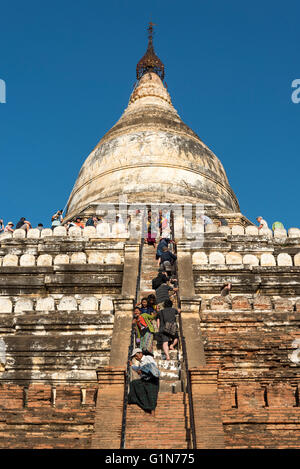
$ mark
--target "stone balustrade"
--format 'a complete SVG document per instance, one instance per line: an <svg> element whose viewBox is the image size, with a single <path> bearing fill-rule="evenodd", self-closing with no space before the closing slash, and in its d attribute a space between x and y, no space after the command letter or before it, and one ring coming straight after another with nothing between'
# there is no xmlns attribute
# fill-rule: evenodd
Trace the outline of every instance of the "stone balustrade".
<svg viewBox="0 0 300 469"><path fill-rule="evenodd" d="M267 296L261 296L259 295L253 298L238 295L234 296L231 295L226 297L216 296L203 302L201 310L227 311L227 310L250 311L265 311L288 312L295 312L300 313L300 298L292 300L285 298L274 298Z"/></svg>
<svg viewBox="0 0 300 469"><path fill-rule="evenodd" d="M24 254L20 255L14 254L7 254L0 258L0 266L6 267L17 266L25 267L42 266L49 266L67 264L97 264L120 265L124 264L124 257L118 253L103 251L92 251L88 253L82 252L75 252L67 254L59 254L55 255L47 254L33 255L35 254Z"/></svg>
<svg viewBox="0 0 300 469"><path fill-rule="evenodd" d="M64 311L96 312L112 312L114 308L112 298L104 295L100 298L91 295L87 296L57 295L53 296L49 295L50 296L36 298L22 297L0 297L0 314L7 313L22 313L35 311L41 313L50 313Z"/></svg>
<svg viewBox="0 0 300 469"><path fill-rule="evenodd" d="M71 227L67 230L64 226L59 226L53 229L47 228L40 231L38 228L31 229L27 232L22 229L17 229L12 233L2 233L0 236L0 241L6 239L37 239L49 237L65 237L78 239L106 239L110 238L121 239L127 239L131 236L126 230L124 225L104 223L96 226L97 228L90 226L85 227L82 229L78 227ZM204 235L214 233L222 233L229 236L264 236L275 239L300 238L300 228L291 228L287 231L284 229L276 229L274 232L270 229L264 229L258 230L257 226L250 226L244 227L237 225L231 227L227 226L222 226L218 227L212 223L206 226ZM189 237L193 237L193 233L203 233L203 225L196 225L191 232L185 233ZM176 228L176 220L175 223L175 230L180 238L182 227L180 226Z"/></svg>
<svg viewBox="0 0 300 469"><path fill-rule="evenodd" d="M228 236L256 236L271 238L277 240L286 239L287 237L292 238L300 238L300 228L291 228L287 231L284 229L275 229L274 233L271 229L264 229L258 230L258 227L253 225L245 227L235 225L231 227L227 226L222 226L218 227L213 224L206 225L205 232L203 226L197 226L195 225L193 229L189 231L188 230L183 233L188 237L186 238L191 238L195 237L195 234L205 234L203 235L214 233L222 233ZM175 227L175 232L178 238L182 237L183 231L183 227L181 226ZM176 226L176 220L175 223Z"/></svg>
<svg viewBox="0 0 300 469"><path fill-rule="evenodd" d="M223 265L260 266L264 267L273 266L300 266L300 252L299 252L293 256L287 253L279 253L276 257L272 253L266 252L258 255L250 254L242 254L238 252L227 252L227 253L216 251L211 252L207 255L204 251L197 251L192 254L192 259L193 265Z"/></svg>
<svg viewBox="0 0 300 469"><path fill-rule="evenodd" d="M22 229L17 229L12 233L7 232L0 235L0 241L6 239L37 239L49 237L65 237L78 239L111 239L128 239L130 235L125 229L124 224L122 228L116 224L111 225L103 223L96 228L91 226L84 227L82 230L80 227L71 227L67 230L64 226L60 226L56 227L52 230L51 228L46 228L40 231L40 230L36 228L28 230L28 232ZM97 228L101 225L101 229Z"/></svg>

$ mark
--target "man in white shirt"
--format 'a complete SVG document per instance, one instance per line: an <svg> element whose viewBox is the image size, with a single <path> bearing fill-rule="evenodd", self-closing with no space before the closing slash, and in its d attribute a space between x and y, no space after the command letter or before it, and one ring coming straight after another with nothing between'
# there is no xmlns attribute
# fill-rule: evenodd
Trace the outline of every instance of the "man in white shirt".
<svg viewBox="0 0 300 469"><path fill-rule="evenodd" d="M260 216L256 218L256 219L260 225L259 224L258 230L263 229L261 228L265 229L268 229L268 225L266 221Z"/></svg>

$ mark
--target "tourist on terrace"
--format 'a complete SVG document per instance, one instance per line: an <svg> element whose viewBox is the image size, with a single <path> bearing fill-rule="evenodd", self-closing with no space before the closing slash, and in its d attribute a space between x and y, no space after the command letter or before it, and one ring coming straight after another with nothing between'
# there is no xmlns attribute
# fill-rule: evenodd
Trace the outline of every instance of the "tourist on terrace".
<svg viewBox="0 0 300 469"><path fill-rule="evenodd" d="M13 225L14 227L14 223L10 221L5 227L4 232L11 232L13 233L14 232Z"/></svg>
<svg viewBox="0 0 300 469"><path fill-rule="evenodd" d="M51 222L52 220L51 229L52 227L52 231L55 227L60 226L63 220L62 214L63 212L63 210L58 210L52 217Z"/></svg>
<svg viewBox="0 0 300 469"><path fill-rule="evenodd" d="M21 217L19 221L16 226L16 229L25 229L23 230L28 231L31 227L31 223L24 218L26 217Z"/></svg>
<svg viewBox="0 0 300 469"><path fill-rule="evenodd" d="M4 224L3 219L0 219L0 234L4 232Z"/></svg>
<svg viewBox="0 0 300 469"><path fill-rule="evenodd" d="M155 219L153 215L152 214L151 210L148 211L148 216L146 224L147 230L147 235L144 240L148 245L152 245L155 249L156 245L156 238L157 236Z"/></svg>
<svg viewBox="0 0 300 469"><path fill-rule="evenodd" d="M89 226L96 227L96 226L98 222L98 220L96 216L92 216L94 217L90 217L86 222L85 226Z"/></svg>
<svg viewBox="0 0 300 469"><path fill-rule="evenodd" d="M218 226L228 226L228 223L226 219L224 218L220 218L218 221Z"/></svg>
<svg viewBox="0 0 300 469"><path fill-rule="evenodd" d="M166 356L166 360L170 360L169 350L174 350L174 348L178 342L178 333L176 321L176 315L178 314L178 310L175 308L173 308L173 304L171 300L167 299L164 303L164 309L160 310L157 317L157 321L159 330L159 334L158 343L162 343L163 350Z"/></svg>
<svg viewBox="0 0 300 469"><path fill-rule="evenodd" d="M147 304L147 299L144 299L143 298L142 303L143 305L143 300L145 300L145 305L140 308L135 306L133 324L135 325L136 341L142 349L146 350L152 353L153 347L153 341L155 330L152 322L156 317L156 313L153 308L149 308ZM152 311L152 314L147 311Z"/></svg>
<svg viewBox="0 0 300 469"><path fill-rule="evenodd" d="M130 382L130 390L128 396L128 404L135 404L142 408L145 412L149 413L154 417L157 404L157 400L159 389L159 377L160 373L152 354L144 354L141 348L135 348L132 353L131 359L135 359L139 362L138 366L132 364L132 360L129 363L132 369L140 375L140 379L135 379Z"/></svg>
<svg viewBox="0 0 300 469"><path fill-rule="evenodd" d="M263 229L268 229L268 225L266 221L260 216L255 219L259 222L257 223L259 223L258 230Z"/></svg>
<svg viewBox="0 0 300 469"><path fill-rule="evenodd" d="M283 224L281 222L277 221L273 223L272 228L272 229L274 233L275 229L285 229Z"/></svg>
<svg viewBox="0 0 300 469"><path fill-rule="evenodd" d="M200 217L204 226L204 231L206 231L206 226L209 224L213 224L213 222L211 218L206 215L201 215Z"/></svg>
<svg viewBox="0 0 300 469"><path fill-rule="evenodd" d="M44 228L44 227L42 223L40 223L37 225L37 230L38 228L41 232Z"/></svg>
<svg viewBox="0 0 300 469"><path fill-rule="evenodd" d="M75 221L75 226L76 226L82 229L84 228L84 226L83 222L82 222L80 217L77 217Z"/></svg>

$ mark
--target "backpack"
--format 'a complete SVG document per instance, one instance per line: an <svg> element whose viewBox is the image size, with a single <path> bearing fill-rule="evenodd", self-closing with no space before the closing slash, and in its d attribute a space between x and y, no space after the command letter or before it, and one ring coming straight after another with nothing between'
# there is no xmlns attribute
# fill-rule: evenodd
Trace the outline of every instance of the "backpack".
<svg viewBox="0 0 300 469"><path fill-rule="evenodd" d="M162 283L161 278L161 277L157 277L153 279L152 282L152 289L156 290Z"/></svg>

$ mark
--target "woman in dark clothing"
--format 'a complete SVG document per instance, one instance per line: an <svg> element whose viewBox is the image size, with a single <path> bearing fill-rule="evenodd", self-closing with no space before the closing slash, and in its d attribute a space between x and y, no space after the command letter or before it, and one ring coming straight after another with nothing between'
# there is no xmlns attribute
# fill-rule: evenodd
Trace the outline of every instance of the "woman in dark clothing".
<svg viewBox="0 0 300 469"><path fill-rule="evenodd" d="M178 335L177 331L173 337L164 333L165 326L167 322L170 323L176 323L176 314L178 314L178 310L172 307L174 305L170 299L164 302L164 308L159 312L157 317L160 337L160 342L162 342L162 346L166 356L166 360L170 360L169 350L174 350L175 345L178 343ZM169 342L171 343L169 348Z"/></svg>
<svg viewBox="0 0 300 469"><path fill-rule="evenodd" d="M140 379L133 380L130 384L130 391L128 397L128 404L136 404L146 412L150 413L155 417L155 411L159 389L159 371L152 354L143 354L142 349L137 348L132 351L132 358L135 358L139 362L139 366L134 366L130 360L129 365L140 375Z"/></svg>

